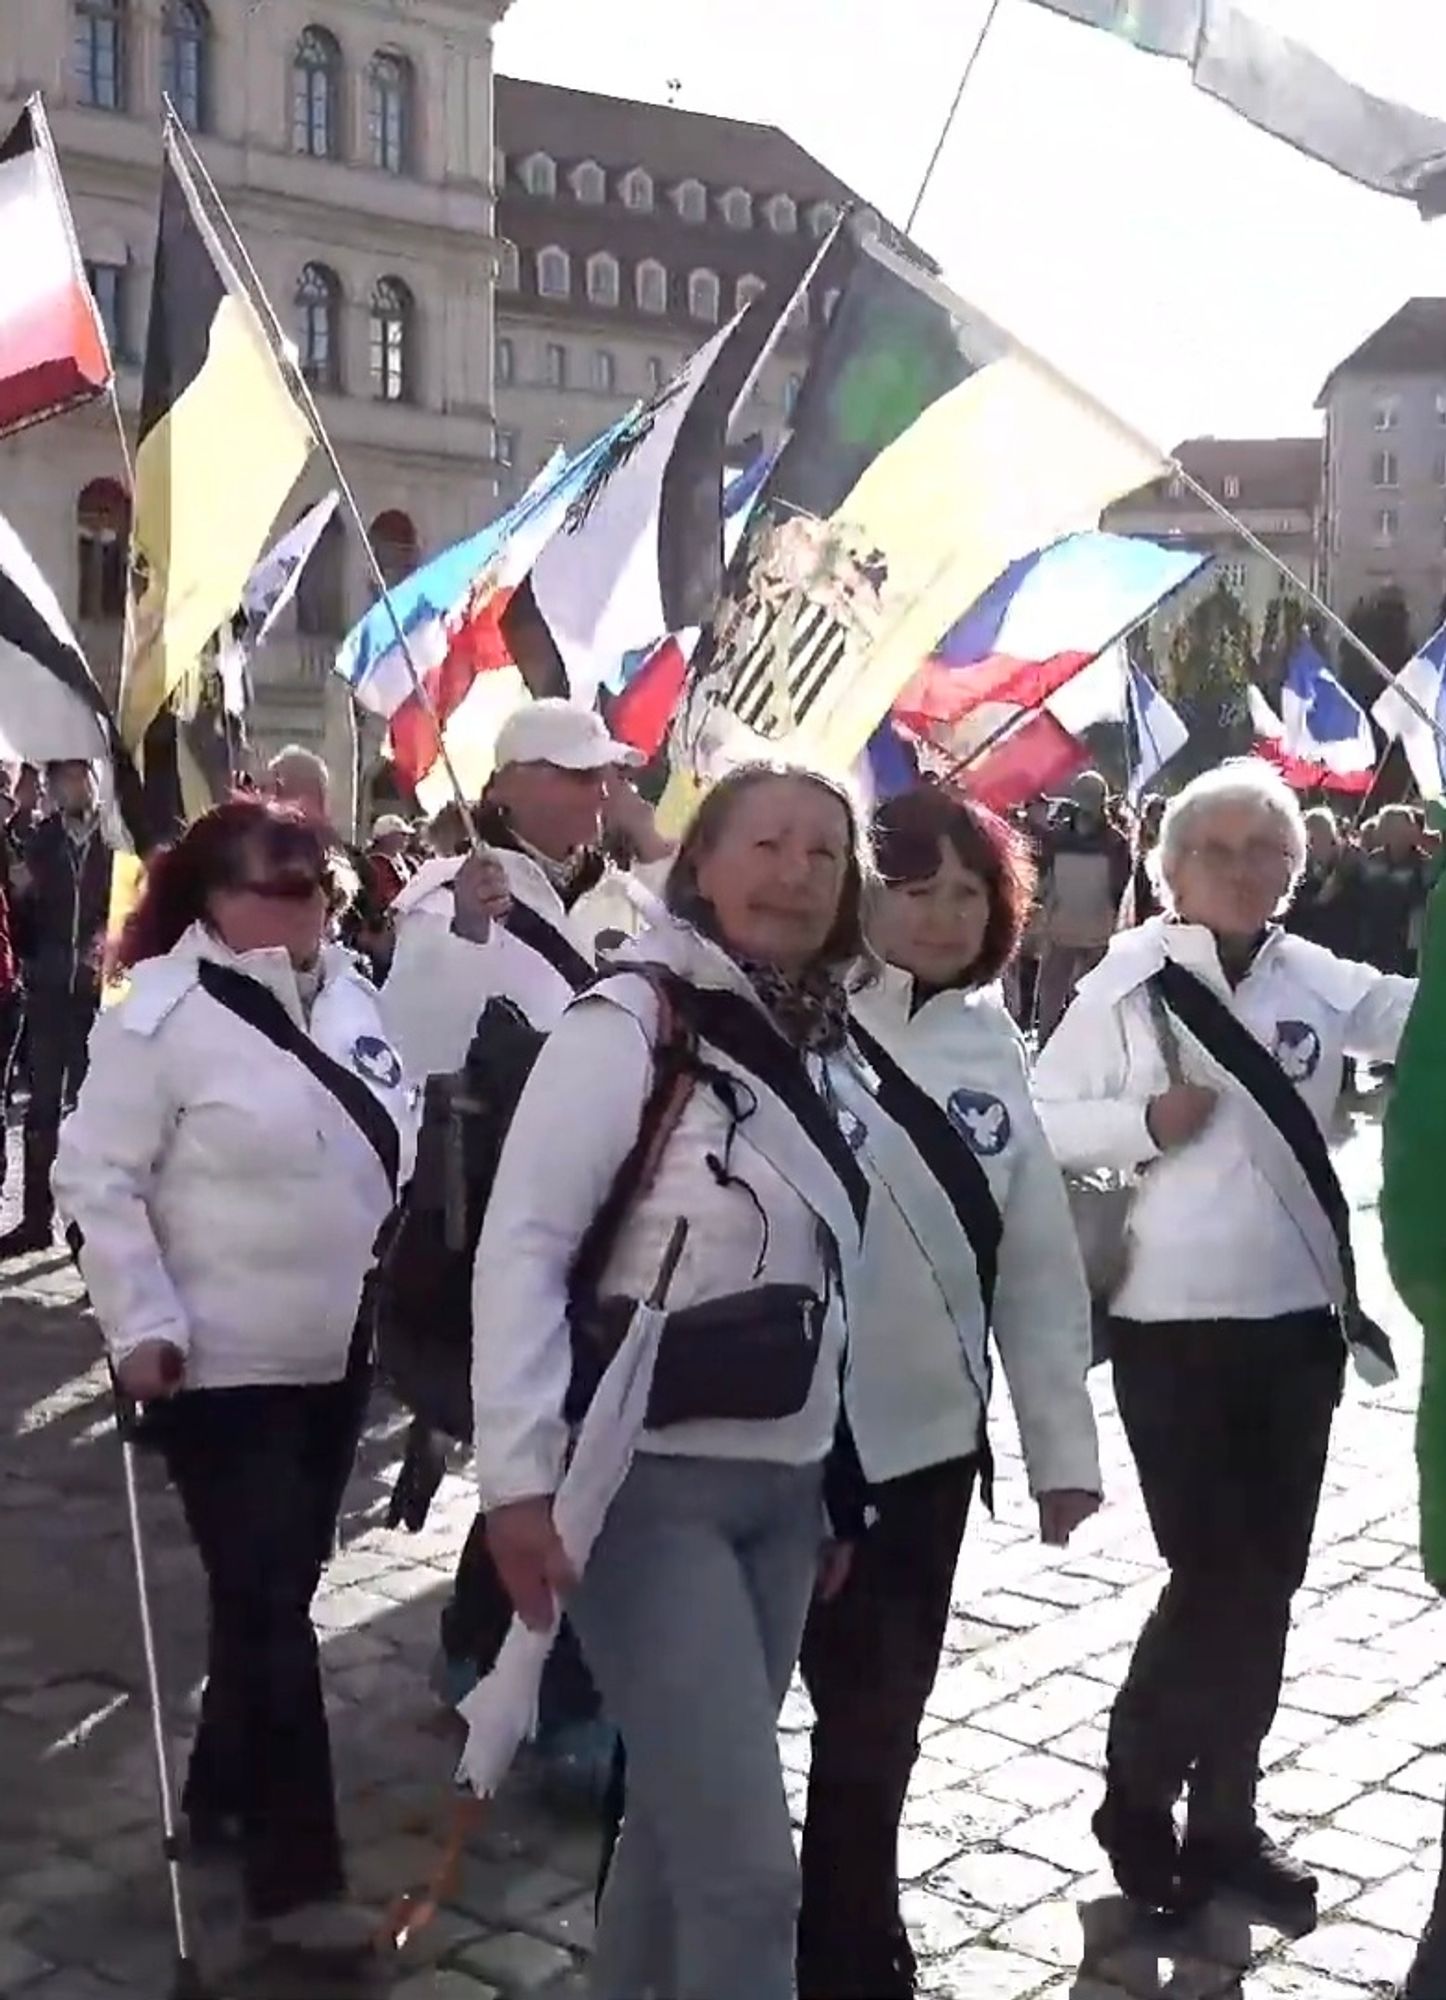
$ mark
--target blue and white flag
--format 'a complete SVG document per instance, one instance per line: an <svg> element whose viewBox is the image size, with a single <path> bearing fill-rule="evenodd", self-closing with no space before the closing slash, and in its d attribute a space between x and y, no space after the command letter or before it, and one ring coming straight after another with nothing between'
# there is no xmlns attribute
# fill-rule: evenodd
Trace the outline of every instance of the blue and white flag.
<svg viewBox="0 0 1446 2000"><path fill-rule="evenodd" d="M1425 799L1439 798L1446 789L1446 749L1441 736L1403 699L1399 689L1411 695L1440 730L1446 730L1446 626L1442 627L1396 677L1394 684L1381 695L1372 711L1376 723L1388 737L1400 740L1418 788Z"/></svg>
<svg viewBox="0 0 1446 2000"><path fill-rule="evenodd" d="M1312 640L1302 637L1286 665L1281 697L1282 752L1289 766L1318 767L1321 774L1312 781L1328 790L1369 792L1378 754L1369 719L1343 686Z"/></svg>
<svg viewBox="0 0 1446 2000"><path fill-rule="evenodd" d="M1149 785L1168 762L1187 744L1189 729L1173 706L1132 660L1126 666L1124 721L1128 764L1127 797L1136 806Z"/></svg>

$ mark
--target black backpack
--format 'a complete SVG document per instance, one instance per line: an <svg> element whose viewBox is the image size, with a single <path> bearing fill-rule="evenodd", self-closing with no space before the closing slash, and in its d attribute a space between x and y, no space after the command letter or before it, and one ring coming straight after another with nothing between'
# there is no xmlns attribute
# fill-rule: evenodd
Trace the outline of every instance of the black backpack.
<svg viewBox="0 0 1446 2000"><path fill-rule="evenodd" d="M471 1347L472 1283L477 1244L508 1129L545 1037L511 1000L489 998L478 1023L462 1072L430 1078L426 1087L416 1168L379 1268L375 1289L377 1368L401 1404L429 1428L466 1443L472 1436ZM628 1209L650 1183L697 1075L686 983L656 967L638 966L659 997L659 1022L652 1085L644 1105L638 1136L581 1243L570 1277L574 1301L591 1301ZM587 1313L574 1313L574 1383L569 1408L585 1403L606 1359L593 1353Z"/></svg>

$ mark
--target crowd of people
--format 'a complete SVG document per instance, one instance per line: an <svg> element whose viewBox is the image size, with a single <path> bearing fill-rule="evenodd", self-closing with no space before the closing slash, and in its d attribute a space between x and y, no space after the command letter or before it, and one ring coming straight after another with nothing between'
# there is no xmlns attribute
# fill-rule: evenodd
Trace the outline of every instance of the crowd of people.
<svg viewBox="0 0 1446 2000"><path fill-rule="evenodd" d="M454 1438L470 1442L481 1502L442 1621L436 1686L453 1702L487 1679L512 1617L552 1639L539 1704L543 1739L588 1730L608 1769L614 1823L590 1979L600 2000L912 2000L918 1974L899 1899L897 1838L972 1508L992 1505L991 1403L996 1359L1013 1403L1042 1542L1060 1548L1105 1504L1088 1373L1102 1336L1166 1580L1114 1702L1096 1834L1125 1896L1174 1916L1228 1893L1292 1933L1314 1923L1318 1883L1260 1824L1255 1794L1348 1358L1376 1382L1391 1372L1390 1344L1360 1307L1345 1204L1324 1140L1351 1061L1393 1063L1409 1012L1436 841L1405 807L1349 833L1257 762L1231 763L1126 817L1094 774L1012 824L931 785L860 814L849 789L816 772L748 765L717 782L676 845L660 835L601 719L543 700L509 719L473 822L381 820L360 852L332 834L326 768L303 750L282 753L257 791L205 814L157 859L108 964L127 984L100 1015L104 834L86 768L55 766L7 839L30 1088L20 1248L49 1238L54 1191L123 1390L144 1404L209 1579L209 1677L183 1803L195 1842L235 1848L256 1926L286 1950L364 1949L377 1920L347 1899L312 1605L370 1394L375 1356L414 1409L402 1517L418 1519ZM618 1486L585 1561L560 1533L553 1506L581 1426L640 1349L659 1308ZM775 1730L795 1670L816 1715L802 1856L796 1854ZM1118 1256L1105 1283L1078 1227L1074 1182L1105 1171L1121 1179Z"/></svg>

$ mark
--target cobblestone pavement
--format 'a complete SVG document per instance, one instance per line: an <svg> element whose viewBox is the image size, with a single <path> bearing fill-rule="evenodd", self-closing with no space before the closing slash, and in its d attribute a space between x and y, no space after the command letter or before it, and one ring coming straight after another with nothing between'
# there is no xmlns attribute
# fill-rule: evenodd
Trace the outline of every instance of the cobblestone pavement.
<svg viewBox="0 0 1446 2000"><path fill-rule="evenodd" d="M1089 1834L1107 1706L1159 1576L1104 1377L1095 1377L1109 1469L1109 1508L1061 1555L1036 1542L1009 1425L1002 1416L999 1518L971 1526L901 1861L930 1994L977 2000L1342 2000L1385 1991L1404 1969L1431 1895L1446 1773L1446 1617L1416 1568L1411 1433L1419 1340L1389 1299L1371 1215L1361 1221L1366 1299L1392 1324L1405 1364L1403 1384L1384 1397L1350 1389L1338 1425L1314 1561L1297 1609L1284 1705L1269 1750L1266 1813L1322 1876L1324 1919L1315 1935L1292 1944L1213 1911L1175 1938L1142 1932L1112 1893ZM146 1717L119 1464L91 1331L59 1254L16 1268L0 1300L0 1992L36 2000L163 2000L171 1987L167 1903L156 1843ZM454 1754L423 1685L441 1601L471 1505L466 1479L450 1477L422 1536L387 1532L382 1520L400 1425L381 1413L366 1438L344 1521L344 1546L318 1603L345 1825L357 1890L385 1898L427 1870ZM520 1784L475 1841L443 1918L372 1983L394 2000L576 1995L588 1940L594 1841L587 1824ZM172 1500L147 1464L145 1506L173 1734L179 1749L194 1702L203 1634L199 1574ZM229 1878L208 1872L195 1881L203 1950L224 1999L288 2000L273 1977L260 1986L237 1962L237 1911ZM807 1762L807 1706L796 1694L784 1713L784 1757L800 1804ZM1378 1132L1364 1115L1344 1148L1347 1181L1368 1191L1377 1169Z"/></svg>

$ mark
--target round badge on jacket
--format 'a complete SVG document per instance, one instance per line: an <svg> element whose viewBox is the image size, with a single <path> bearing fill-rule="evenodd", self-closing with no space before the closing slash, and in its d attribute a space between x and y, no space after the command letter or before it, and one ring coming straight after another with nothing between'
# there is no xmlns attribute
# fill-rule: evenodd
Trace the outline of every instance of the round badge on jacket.
<svg viewBox="0 0 1446 2000"><path fill-rule="evenodd" d="M377 1036L365 1035L356 1039L351 1052L352 1065L364 1079L380 1088L393 1089L401 1083L402 1067L399 1057L386 1041Z"/></svg>
<svg viewBox="0 0 1446 2000"><path fill-rule="evenodd" d="M976 1155L985 1158L997 1157L1008 1146L1012 1133L1012 1123L1008 1109L1002 1101L990 1094L960 1087L948 1099L947 1110L950 1121Z"/></svg>
<svg viewBox="0 0 1446 2000"><path fill-rule="evenodd" d="M1276 1060L1289 1080L1300 1084L1311 1079L1318 1069L1323 1054L1320 1033L1311 1024L1299 1021L1282 1021L1277 1024L1274 1052Z"/></svg>

